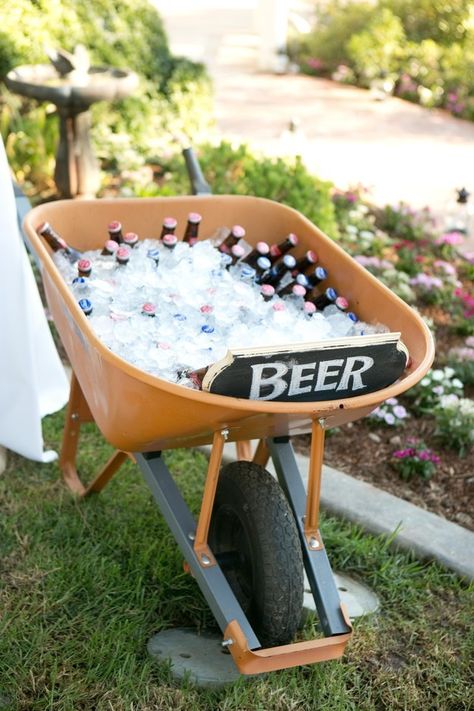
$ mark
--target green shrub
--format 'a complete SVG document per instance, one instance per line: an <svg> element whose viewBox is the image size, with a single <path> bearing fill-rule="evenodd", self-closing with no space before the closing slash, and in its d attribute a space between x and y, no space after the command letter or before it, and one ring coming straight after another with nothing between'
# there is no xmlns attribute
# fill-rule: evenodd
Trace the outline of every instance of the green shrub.
<svg viewBox="0 0 474 711"><path fill-rule="evenodd" d="M465 38L467 31L472 4L471 0L415 0L381 0L381 5L388 8L401 19L407 38L418 43L425 39L431 39L442 44L449 44Z"/></svg>
<svg viewBox="0 0 474 711"><path fill-rule="evenodd" d="M442 443L451 449L456 450L461 458L474 447L474 401L467 398L461 398L454 394L442 396L439 404L435 411L435 416L437 428L436 433Z"/></svg>
<svg viewBox="0 0 474 711"><path fill-rule="evenodd" d="M171 55L160 16L147 0L14 0L3 14L0 29L0 79L12 67L21 63L47 62L44 46L61 47L71 51L79 43L83 43L90 52L92 64L132 69L140 75L140 85L132 97L113 105L102 103L93 105L93 139L96 150L105 167L118 169L136 167L164 150L177 134L200 135L210 126L210 83L203 66ZM57 119L51 115L51 107L15 99L4 89L0 96L0 124L11 166L19 179L26 179L43 191L51 181L54 152L58 137ZM38 145L37 156L31 155L34 140Z"/></svg>
<svg viewBox="0 0 474 711"><path fill-rule="evenodd" d="M369 82L376 77L396 74L399 70L405 36L401 21L388 9L381 9L374 14L367 26L363 31L352 35L347 43L347 49L348 55L358 75Z"/></svg>

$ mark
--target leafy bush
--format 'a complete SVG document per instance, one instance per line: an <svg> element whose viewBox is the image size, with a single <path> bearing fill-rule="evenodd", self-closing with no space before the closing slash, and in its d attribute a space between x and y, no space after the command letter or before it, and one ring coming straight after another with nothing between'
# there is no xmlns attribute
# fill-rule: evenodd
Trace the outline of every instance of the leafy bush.
<svg viewBox="0 0 474 711"><path fill-rule="evenodd" d="M400 18L408 39L419 42L425 39L432 39L442 44L449 44L465 38L467 32L470 13L472 8L472 2L468 0L419 0L415 3L411 0L381 0L381 4L389 9Z"/></svg>
<svg viewBox="0 0 474 711"><path fill-rule="evenodd" d="M458 378L466 385L474 385L474 336L466 338L464 345L450 349L447 357L449 366L453 368Z"/></svg>
<svg viewBox="0 0 474 711"><path fill-rule="evenodd" d="M366 28L360 32L352 35L347 43L347 50L349 58L358 76L368 84L376 77L394 75L398 74L405 35L400 19L393 14L389 9L384 8L377 11L372 17Z"/></svg>
<svg viewBox="0 0 474 711"><path fill-rule="evenodd" d="M415 477L419 477L424 480L428 480L433 476L440 461L440 457L426 447L424 442L411 439L407 441L408 447L393 452L391 462L394 469L399 473L401 478L405 480L409 480Z"/></svg>
<svg viewBox="0 0 474 711"><path fill-rule="evenodd" d="M457 397L463 395L463 384L456 376L454 369L446 366L444 369L436 369L429 371L425 377L415 386L405 393L412 401L412 409L417 415L430 414L439 406L441 399L447 395L453 395Z"/></svg>
<svg viewBox="0 0 474 711"><path fill-rule="evenodd" d="M47 62L44 46L61 47L71 51L79 43L85 44L94 64L128 68L137 72L141 79L140 87L133 96L112 106L100 103L93 106L93 139L99 156L109 168L139 165L163 150L176 135L202 133L210 125L210 84L203 66L171 55L160 16L147 0L15 0L3 14L0 30L0 78L16 64ZM44 189L52 166L53 152L57 142L58 130L56 117L51 115L51 107L40 106L27 101L15 101L5 89L0 96L0 123L2 134L6 140L10 163L20 179L26 179ZM29 160L32 135L40 138L38 154L35 159ZM39 116L47 136L42 141L36 124Z"/></svg>
<svg viewBox="0 0 474 711"><path fill-rule="evenodd" d="M272 158L255 155L247 145L234 146L225 141L215 146L209 144L201 146L198 152L201 166L207 180L216 194L229 194L250 195L268 198L297 209L320 228L331 236L337 236L338 231L334 207L331 197L331 183L319 179L308 172L299 158ZM140 189L140 195L165 194L186 194L189 190L189 183L181 155L177 156L162 166L163 172L168 176L163 185L148 189Z"/></svg>

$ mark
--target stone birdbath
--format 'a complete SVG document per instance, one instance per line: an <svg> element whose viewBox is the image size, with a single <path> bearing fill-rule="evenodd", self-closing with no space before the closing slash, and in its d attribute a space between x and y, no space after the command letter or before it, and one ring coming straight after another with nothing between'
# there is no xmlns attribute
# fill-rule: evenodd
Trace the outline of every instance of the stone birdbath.
<svg viewBox="0 0 474 711"><path fill-rule="evenodd" d="M51 50L47 52L52 64L24 65L15 68L9 72L5 79L6 86L14 93L43 102L49 102L56 106L60 124L60 138L56 156L56 162L54 178L60 196L65 198L88 197L95 195L100 185L100 176L99 167L90 142L91 115L90 108L93 103L100 101L112 102L126 97L131 94L138 85L138 77L134 72L107 67L90 67L87 51L83 46L78 46L73 54L60 50Z"/></svg>

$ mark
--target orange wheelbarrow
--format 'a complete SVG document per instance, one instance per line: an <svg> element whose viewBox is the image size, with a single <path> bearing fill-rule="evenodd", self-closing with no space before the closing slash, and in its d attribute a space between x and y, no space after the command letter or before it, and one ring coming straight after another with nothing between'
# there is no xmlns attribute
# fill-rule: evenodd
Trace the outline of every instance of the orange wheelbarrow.
<svg viewBox="0 0 474 711"><path fill-rule="evenodd" d="M363 417L388 398L398 395L422 379L432 363L434 351L431 335L421 318L297 211L267 200L249 197L208 195L169 198L63 201L41 205L28 213L23 226L40 261L48 304L73 369L60 463L66 484L81 497L101 490L129 455L136 461L223 633L223 640L241 673L253 674L340 657L351 634L351 624L341 604L319 528L319 503L325 429ZM189 211L202 214L202 234L213 234L220 226L240 223L246 228L249 242L274 241L292 231L301 239L295 257L312 248L331 272L331 283L365 321L381 321L400 334L410 356L408 365L395 383L370 393L318 401L292 402L244 399L185 388L145 373L111 352L95 335L51 257L51 251L35 231L46 220L76 249L83 251L102 247L107 224L113 219L143 236L158 236L164 216L171 214L185 225ZM198 520L194 520L160 454L167 449L212 445ZM91 483L83 485L75 464L81 424L94 420L106 440L116 448L116 453ZM300 620L303 588L303 564L309 580L324 637L310 641L291 643ZM290 436L310 432L312 436L307 492L294 457ZM238 460L221 469L224 442L236 442ZM279 483L264 470L269 457L273 459ZM248 445L251 439L260 440L254 454Z"/></svg>

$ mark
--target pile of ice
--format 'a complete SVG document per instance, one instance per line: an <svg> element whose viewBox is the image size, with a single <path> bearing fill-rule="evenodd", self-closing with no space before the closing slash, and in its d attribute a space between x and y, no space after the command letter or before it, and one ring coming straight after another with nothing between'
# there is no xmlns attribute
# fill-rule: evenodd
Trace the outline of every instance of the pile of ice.
<svg viewBox="0 0 474 711"><path fill-rule="evenodd" d="M150 374L190 387L195 387L185 373L202 368L222 358L230 348L296 344L361 334L359 327L334 305L310 316L303 311L304 298L292 295L281 298L276 294L270 301L265 301L260 292L260 286L242 277L246 273L239 262L229 268L228 260L210 240L197 242L193 247L179 241L173 250L166 248L160 240L145 239L130 251L130 259L126 265L120 265L114 255L103 255L100 250L85 252L81 258L91 260L92 270L89 277L78 279L77 263L73 264L59 251L54 256L55 262L82 307L92 306L88 319L98 338L117 355Z"/></svg>

